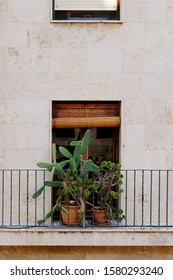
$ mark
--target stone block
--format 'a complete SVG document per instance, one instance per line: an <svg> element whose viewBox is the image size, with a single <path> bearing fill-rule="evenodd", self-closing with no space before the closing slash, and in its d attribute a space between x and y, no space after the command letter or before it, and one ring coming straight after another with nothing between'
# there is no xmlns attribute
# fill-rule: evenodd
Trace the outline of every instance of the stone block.
<svg viewBox="0 0 173 280"><path fill-rule="evenodd" d="M166 101L163 97L162 99L154 98L152 99L145 99L144 103L145 111L145 124L166 125Z"/></svg>
<svg viewBox="0 0 173 280"><path fill-rule="evenodd" d="M2 22L0 26L0 32L1 36L0 47L6 47L10 48L19 47L26 47L27 45L27 31L25 26L21 23L14 23Z"/></svg>
<svg viewBox="0 0 173 280"><path fill-rule="evenodd" d="M150 22L151 23L146 23L144 24L144 28L142 29L143 39L143 47L147 48L145 49L150 49L158 51L160 48L160 50L166 47L170 39L168 35L168 24L164 22L160 23L158 22L154 23ZM155 8L155 12L156 14L156 10ZM139 32L140 34L140 31Z"/></svg>
<svg viewBox="0 0 173 280"><path fill-rule="evenodd" d="M122 169L140 169L145 168L144 163L144 156L145 152L141 150L122 150L121 153L121 158L120 160L122 165Z"/></svg>
<svg viewBox="0 0 173 280"><path fill-rule="evenodd" d="M20 98L22 99L30 97L28 93L28 74L27 72L17 71L15 72L9 72L4 75L2 78L1 88L4 96L5 93L5 97L11 99ZM37 95L34 95L34 99L35 97Z"/></svg>
<svg viewBox="0 0 173 280"><path fill-rule="evenodd" d="M49 127L46 125L28 125L28 149L48 149L46 148L50 147L50 142Z"/></svg>
<svg viewBox="0 0 173 280"><path fill-rule="evenodd" d="M173 150L167 150L166 163L167 164L166 167L167 169L172 170L173 170Z"/></svg>
<svg viewBox="0 0 173 280"><path fill-rule="evenodd" d="M7 20L7 0L0 0L0 22L3 22Z"/></svg>
<svg viewBox="0 0 173 280"><path fill-rule="evenodd" d="M32 23L27 25L27 46L30 48L46 48L50 47L50 25L47 23Z"/></svg>
<svg viewBox="0 0 173 280"><path fill-rule="evenodd" d="M130 150L128 151L123 151L121 156L122 160L122 168L126 169L166 169L166 150L138 150L140 151L134 150Z"/></svg>
<svg viewBox="0 0 173 280"><path fill-rule="evenodd" d="M130 22L162 22L166 21L167 3L167 1L165 0L152 0L148 1L144 0L132 0L130 1L124 1L124 17L125 21ZM157 13L156 11L157 9Z"/></svg>
<svg viewBox="0 0 173 280"><path fill-rule="evenodd" d="M49 69L50 65L49 54L49 49L47 48L32 48L30 54L30 63L29 70L30 72L39 73L49 73L50 67Z"/></svg>
<svg viewBox="0 0 173 280"><path fill-rule="evenodd" d="M40 161L46 162L50 161L50 151L48 146L46 150L35 150L37 149L31 150L32 149L25 150L27 149L20 151L15 149L11 150L7 150L6 149L4 159L5 157L4 164L4 168L7 169L24 169L22 168L30 169L34 168L37 169L36 163Z"/></svg>
<svg viewBox="0 0 173 280"><path fill-rule="evenodd" d="M5 138L5 148L11 150L11 149L22 150L27 148L27 126L25 125L15 125L13 124L9 125L9 124L5 126L5 134L4 132Z"/></svg>
<svg viewBox="0 0 173 280"><path fill-rule="evenodd" d="M36 1L32 0L26 2L25 0L19 0L21 1L15 0L8 0L8 10L9 20L16 22L44 22L49 21L50 15L50 6L49 8L50 1L44 0L40 0Z"/></svg>
<svg viewBox="0 0 173 280"><path fill-rule="evenodd" d="M74 24L62 24L60 25L56 24L52 24L50 28L50 47L55 48L60 48L69 46L72 48L87 48L108 47L113 48L111 47L120 48L123 46L123 31L124 25L119 25L112 24L104 25L89 23L91 24L76 23ZM73 34L73 36L70 35Z"/></svg>
<svg viewBox="0 0 173 280"><path fill-rule="evenodd" d="M122 141L123 149L128 150L143 150L144 148L144 125L124 125L122 129L123 129L122 136Z"/></svg>
<svg viewBox="0 0 173 280"><path fill-rule="evenodd" d="M30 66L32 62L30 55L30 53L29 49L25 48L8 48L8 54L7 65L7 69L8 73L24 72L28 72L30 70Z"/></svg>
<svg viewBox="0 0 173 280"><path fill-rule="evenodd" d="M6 100L5 99L1 99L0 97L0 124L2 124L6 122Z"/></svg>
<svg viewBox="0 0 173 280"><path fill-rule="evenodd" d="M171 74L149 74L151 75L146 74L142 74L141 77L141 92L142 96L148 100L149 99L159 99L163 100L163 93L165 98L165 99L169 99L172 97L173 79Z"/></svg>
<svg viewBox="0 0 173 280"><path fill-rule="evenodd" d="M173 99L168 99L166 103L166 107L165 105L166 109L166 123L169 124L173 124Z"/></svg>
<svg viewBox="0 0 173 280"><path fill-rule="evenodd" d="M4 169L5 163L5 153L4 149L2 149L4 150L0 149L0 168L3 169Z"/></svg>
<svg viewBox="0 0 173 280"><path fill-rule="evenodd" d="M5 125L4 124L0 124L0 150L5 150Z"/></svg>
<svg viewBox="0 0 173 280"><path fill-rule="evenodd" d="M172 47L168 47L170 48L165 49L166 56L165 58L166 72L167 73L173 74L173 60Z"/></svg>
<svg viewBox="0 0 173 280"><path fill-rule="evenodd" d="M171 125L166 125L165 129L166 131L165 135L166 133L166 148L169 150L173 150L173 123L172 125L170 124Z"/></svg>
<svg viewBox="0 0 173 280"><path fill-rule="evenodd" d="M145 150L144 154L146 155L144 157L143 168L150 169L166 169L166 150Z"/></svg>
<svg viewBox="0 0 173 280"><path fill-rule="evenodd" d="M54 48L50 49L50 72L53 73L67 73L65 74L74 73L85 73L86 71L86 63L87 59L86 54L86 50L84 49L79 49L63 48L65 49L59 48Z"/></svg>
<svg viewBox="0 0 173 280"><path fill-rule="evenodd" d="M173 4L172 0L167 0L167 10L166 13L167 11L166 17L167 15L167 21L169 22L173 22Z"/></svg>
<svg viewBox="0 0 173 280"><path fill-rule="evenodd" d="M139 23L137 24L133 22L128 22L125 24L123 24L122 30L121 30L123 38L123 42L125 42L125 45L123 44L122 48L139 48L139 49L144 47L145 35L145 28L146 24L142 23Z"/></svg>
<svg viewBox="0 0 173 280"><path fill-rule="evenodd" d="M0 73L5 73L7 69L7 49L5 48L0 48Z"/></svg>
<svg viewBox="0 0 173 280"><path fill-rule="evenodd" d="M50 105L48 100L40 99L8 99L7 102L7 123L10 124L44 124L49 125L50 109L49 107Z"/></svg>
<svg viewBox="0 0 173 280"><path fill-rule="evenodd" d="M146 74L161 73L165 73L166 66L165 63L166 54L164 49L141 48L126 48L126 46L123 50L123 72L126 73Z"/></svg>
<svg viewBox="0 0 173 280"><path fill-rule="evenodd" d="M166 141L167 137L166 132L166 127L163 125L159 125L160 124L156 125L146 125L144 129L144 135L145 149L150 150L162 150L166 149Z"/></svg>
<svg viewBox="0 0 173 280"><path fill-rule="evenodd" d="M87 50L87 67L86 71L89 73L103 73L107 74L114 73L121 73L122 71L122 53L121 49L111 48L107 49L105 48L101 48L91 49L91 48Z"/></svg>
<svg viewBox="0 0 173 280"><path fill-rule="evenodd" d="M122 105L122 120L124 124L133 125L143 125L145 122L145 110L144 103L142 99L124 99Z"/></svg>

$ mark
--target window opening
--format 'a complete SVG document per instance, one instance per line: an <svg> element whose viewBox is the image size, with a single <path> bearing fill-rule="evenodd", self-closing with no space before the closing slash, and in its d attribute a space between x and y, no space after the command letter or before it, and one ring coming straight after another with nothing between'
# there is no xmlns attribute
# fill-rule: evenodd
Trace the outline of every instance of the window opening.
<svg viewBox="0 0 173 280"><path fill-rule="evenodd" d="M119 142L120 120L120 102L65 102L53 101L52 106L52 142L56 143L57 149L57 162L63 161L62 155L58 151L58 147L62 146L68 149L72 154L74 148L68 144L73 140L78 140L82 139L85 132L90 127L92 134L92 139L90 143L89 148L84 155L84 159L91 158L95 163L99 165L103 160L110 161L108 160L118 163L119 161ZM57 211L54 216L54 220L60 219L60 213ZM53 188L53 204L56 198L56 190L57 189Z"/></svg>
<svg viewBox="0 0 173 280"><path fill-rule="evenodd" d="M52 0L52 20L55 20L60 21L64 20L68 21L73 20L91 21L104 20L108 21L111 20L120 20L120 12L121 0Z"/></svg>

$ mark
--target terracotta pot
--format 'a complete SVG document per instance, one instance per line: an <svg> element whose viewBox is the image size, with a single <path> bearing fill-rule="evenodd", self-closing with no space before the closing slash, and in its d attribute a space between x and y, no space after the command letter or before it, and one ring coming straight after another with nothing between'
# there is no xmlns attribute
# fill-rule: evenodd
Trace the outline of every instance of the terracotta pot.
<svg viewBox="0 0 173 280"><path fill-rule="evenodd" d="M96 207L93 209L94 217L94 222L97 224L101 224L99 225L106 224L108 221L108 217L106 213L105 209L102 209L101 211L100 207Z"/></svg>
<svg viewBox="0 0 173 280"><path fill-rule="evenodd" d="M78 205L70 206L72 205L66 205L62 204L62 205L69 213L70 214L65 214L65 213L61 211L62 220L63 224L68 225L79 225L81 221L80 212L81 207Z"/></svg>

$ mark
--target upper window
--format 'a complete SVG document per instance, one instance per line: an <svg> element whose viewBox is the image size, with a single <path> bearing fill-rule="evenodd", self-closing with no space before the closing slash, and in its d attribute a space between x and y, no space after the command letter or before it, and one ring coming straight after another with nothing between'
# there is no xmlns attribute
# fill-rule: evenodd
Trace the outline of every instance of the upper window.
<svg viewBox="0 0 173 280"><path fill-rule="evenodd" d="M66 21L116 21L120 20L120 6L121 0L52 0L52 20L61 21L65 20Z"/></svg>

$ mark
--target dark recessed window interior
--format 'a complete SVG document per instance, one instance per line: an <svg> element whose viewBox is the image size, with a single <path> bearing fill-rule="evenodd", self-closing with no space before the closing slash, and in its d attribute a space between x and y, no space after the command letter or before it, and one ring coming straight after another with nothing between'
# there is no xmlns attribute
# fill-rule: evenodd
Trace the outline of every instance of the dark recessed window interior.
<svg viewBox="0 0 173 280"><path fill-rule="evenodd" d="M53 21L54 20L86 20L84 21L91 20L119 20L119 16L117 11L96 11L54 11Z"/></svg>

